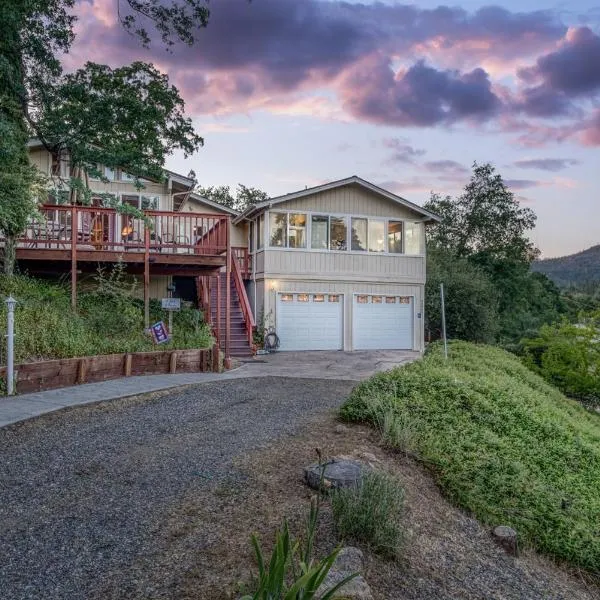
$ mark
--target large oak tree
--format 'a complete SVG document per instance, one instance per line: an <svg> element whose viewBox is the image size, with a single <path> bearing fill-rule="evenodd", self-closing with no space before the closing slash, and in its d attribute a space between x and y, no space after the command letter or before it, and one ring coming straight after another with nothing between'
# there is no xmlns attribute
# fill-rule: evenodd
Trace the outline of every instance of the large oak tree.
<svg viewBox="0 0 600 600"><path fill-rule="evenodd" d="M68 151L72 177L68 184L85 191L85 174L99 162L111 167L120 166L138 176L161 177L165 157L175 149L182 149L186 155L194 152L202 143L184 112L184 105L177 89L169 84L168 79L151 65L140 62L116 69L92 63L73 73L64 75L60 59L70 48L74 40L74 0L22 0L0 3L0 231L5 239L4 269L9 274L13 271L15 240L24 229L36 206L35 190L40 178L28 161L27 140L32 136L37 137L46 148L60 159ZM199 30L207 25L209 13L204 0L115 0L114 9L123 27L147 47L155 34L167 48L177 42L192 44Z"/></svg>

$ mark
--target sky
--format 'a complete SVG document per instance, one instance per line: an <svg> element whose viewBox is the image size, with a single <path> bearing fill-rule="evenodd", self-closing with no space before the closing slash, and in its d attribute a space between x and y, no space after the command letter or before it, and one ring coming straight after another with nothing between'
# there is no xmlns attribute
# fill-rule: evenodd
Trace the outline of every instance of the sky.
<svg viewBox="0 0 600 600"><path fill-rule="evenodd" d="M201 186L245 184L275 196L356 174L421 205L435 192L456 197L468 182L473 162L492 162L521 203L534 210L539 219L531 237L546 258L570 254L600 242L600 0L544 3L539 0L508 0L499 4L469 0L446 4L424 0L414 4L393 1L271 0L210 0L211 20L193 47L177 45L168 53L157 39L146 50L119 26L116 7L119 0L78 0L75 45L63 62L69 70L88 60L119 66L138 59L154 63L178 88L186 103L186 111L206 144L197 154L187 158L175 153L165 166L184 175L193 169Z"/></svg>

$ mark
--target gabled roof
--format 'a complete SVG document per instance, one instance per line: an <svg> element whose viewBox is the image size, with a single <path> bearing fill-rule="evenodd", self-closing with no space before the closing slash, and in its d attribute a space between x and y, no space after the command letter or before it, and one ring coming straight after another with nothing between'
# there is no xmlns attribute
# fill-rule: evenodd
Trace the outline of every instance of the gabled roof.
<svg viewBox="0 0 600 600"><path fill-rule="evenodd" d="M236 217L240 214L235 210L230 208L209 199L194 192L191 192L187 198L187 199L191 199L196 201L207 205L220 210L233 216Z"/></svg>
<svg viewBox="0 0 600 600"><path fill-rule="evenodd" d="M249 207L242 212L233 222L235 224L244 219L250 219L264 210L281 203L302 198L310 195L353 184L359 186L405 207L425 217L425 221L439 221L440 217L409 201L355 175L348 178L343 179L306 189L273 198Z"/></svg>

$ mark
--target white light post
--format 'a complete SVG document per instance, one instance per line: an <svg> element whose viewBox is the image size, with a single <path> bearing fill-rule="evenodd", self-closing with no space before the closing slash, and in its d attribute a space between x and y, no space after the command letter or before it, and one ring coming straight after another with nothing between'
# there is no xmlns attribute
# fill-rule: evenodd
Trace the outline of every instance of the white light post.
<svg viewBox="0 0 600 600"><path fill-rule="evenodd" d="M7 395L14 395L14 311L17 301L10 295L5 301L7 308L7 387Z"/></svg>

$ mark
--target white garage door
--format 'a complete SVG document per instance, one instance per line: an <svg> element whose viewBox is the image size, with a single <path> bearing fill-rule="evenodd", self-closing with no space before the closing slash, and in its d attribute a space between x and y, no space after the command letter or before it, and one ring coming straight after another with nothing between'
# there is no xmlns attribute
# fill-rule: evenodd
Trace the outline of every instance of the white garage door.
<svg viewBox="0 0 600 600"><path fill-rule="evenodd" d="M414 336L413 315L413 297L370 295L355 295L353 299L353 349L412 349Z"/></svg>
<svg viewBox="0 0 600 600"><path fill-rule="evenodd" d="M277 333L280 339L280 350L338 350L343 348L343 296L336 294L313 294L295 293L291 294L279 293L277 299Z"/></svg>

